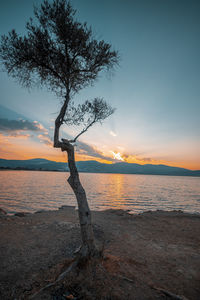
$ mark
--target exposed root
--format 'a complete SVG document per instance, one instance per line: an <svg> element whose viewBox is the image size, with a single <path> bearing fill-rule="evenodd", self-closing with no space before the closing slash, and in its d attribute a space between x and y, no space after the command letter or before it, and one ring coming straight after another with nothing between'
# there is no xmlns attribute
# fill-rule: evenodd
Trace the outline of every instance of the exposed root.
<svg viewBox="0 0 200 300"><path fill-rule="evenodd" d="M133 282L135 281L127 277L121 275L117 275L118 277L118 278L122 279L131 283L135 283Z"/></svg>
<svg viewBox="0 0 200 300"><path fill-rule="evenodd" d="M38 297L41 293L54 286L63 280L69 273L75 269L78 263L78 261L74 261L65 271L60 274L56 280L52 283L50 283L45 286L38 291L36 293L29 297L29 299L38 299L35 297Z"/></svg>
<svg viewBox="0 0 200 300"><path fill-rule="evenodd" d="M64 280L68 275L69 277L69 273L72 272L77 269L78 270L84 269L85 265L86 267L88 263L93 266L92 268L94 273L95 267L99 261L100 258L104 256L103 255L102 251L95 249L92 254L88 255L88 248L83 246L80 246L75 252L76 258L65 271L62 272L54 282L48 284L42 288L34 294L28 298L31 299L38 299L35 297L37 297L43 292L49 289L50 288L54 287L59 283Z"/></svg>
<svg viewBox="0 0 200 300"><path fill-rule="evenodd" d="M189 300L184 296L177 295L167 290L153 286L150 287L164 294L172 299L177 300Z"/></svg>
<svg viewBox="0 0 200 300"><path fill-rule="evenodd" d="M66 269L68 270L66 270L60 274L56 281L55 280L55 284L59 282L65 278L69 273L70 272L75 268L76 268L76 267L78 263L79 262L75 261Z"/></svg>

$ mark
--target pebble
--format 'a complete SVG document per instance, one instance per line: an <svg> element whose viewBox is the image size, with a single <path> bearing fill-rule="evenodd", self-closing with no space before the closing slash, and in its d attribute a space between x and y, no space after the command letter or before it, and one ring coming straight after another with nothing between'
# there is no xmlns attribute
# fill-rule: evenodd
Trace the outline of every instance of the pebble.
<svg viewBox="0 0 200 300"><path fill-rule="evenodd" d="M6 211L1 208L0 209L0 215L6 215L8 213Z"/></svg>
<svg viewBox="0 0 200 300"><path fill-rule="evenodd" d="M20 217L25 217L27 214L23 212L18 212L13 215Z"/></svg>

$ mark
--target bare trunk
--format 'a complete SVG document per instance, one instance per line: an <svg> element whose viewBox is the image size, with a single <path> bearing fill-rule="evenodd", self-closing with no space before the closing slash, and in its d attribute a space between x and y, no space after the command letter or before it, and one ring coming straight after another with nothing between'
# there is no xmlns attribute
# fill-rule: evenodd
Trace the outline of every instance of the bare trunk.
<svg viewBox="0 0 200 300"><path fill-rule="evenodd" d="M67 149L68 159L68 163L70 171L70 177L68 178L68 182L73 190L77 200L80 225L81 230L82 244L83 242L80 253L82 257L89 257L97 255L97 251L94 240L94 236L93 231L91 219L91 212L89 208L85 191L80 181L78 172L75 163L74 150L74 146L69 143Z"/></svg>
<svg viewBox="0 0 200 300"><path fill-rule="evenodd" d="M62 139L62 143L59 139L59 129L63 122L66 110L70 99L68 90L65 100L58 116L55 122L54 143L54 147L59 148L63 151L66 151L68 155L68 163L70 171L70 176L68 179L69 184L73 190L77 200L81 232L82 242L82 246L80 252L81 257L90 258L88 257L96 256L98 252L95 245L94 238L93 230L91 220L91 212L89 208L85 191L80 181L78 172L75 164L74 147L71 143L67 140Z"/></svg>

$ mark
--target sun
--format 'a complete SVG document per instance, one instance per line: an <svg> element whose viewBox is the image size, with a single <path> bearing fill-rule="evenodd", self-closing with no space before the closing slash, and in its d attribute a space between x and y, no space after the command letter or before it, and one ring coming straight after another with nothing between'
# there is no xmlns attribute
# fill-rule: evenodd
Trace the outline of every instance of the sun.
<svg viewBox="0 0 200 300"><path fill-rule="evenodd" d="M113 151L111 151L112 155L113 153L114 159L124 161L124 160L121 156L120 152L116 153Z"/></svg>

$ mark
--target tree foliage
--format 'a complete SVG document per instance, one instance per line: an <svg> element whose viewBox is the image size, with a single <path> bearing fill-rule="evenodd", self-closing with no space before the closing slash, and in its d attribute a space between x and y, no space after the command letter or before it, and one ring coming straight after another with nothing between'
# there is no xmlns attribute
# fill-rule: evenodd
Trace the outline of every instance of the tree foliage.
<svg viewBox="0 0 200 300"><path fill-rule="evenodd" d="M78 137L84 133L94 124L98 122L102 123L101 122L112 114L113 114L114 110L111 106L106 103L103 98L96 98L92 100L91 101L87 100L82 104L80 104L76 107L73 105L69 107L65 115L64 123L68 125L77 125L77 126L81 125L84 129L72 140L69 142L74 142L76 141Z"/></svg>
<svg viewBox="0 0 200 300"><path fill-rule="evenodd" d="M82 241L81 256L85 258L93 256L98 252L95 245L91 219L91 213L88 205L85 191L81 184L75 162L74 143L80 135L87 131L92 125L103 120L115 111L101 98L97 98L75 106L73 102L73 95L85 87L92 84L97 78L99 73L103 70L112 68L118 61L118 56L117 52L111 49L111 45L103 41L99 41L94 38L91 29L86 23L82 24L75 19L75 12L70 3L65 0L54 0L51 2L44 0L40 7L34 9L34 14L35 18L28 21L26 25L27 33L23 36L18 35L14 29L7 35L2 36L0 48L0 57L1 61L9 75L15 77L23 86L30 87L36 84L45 85L63 99L60 111L55 121L54 138L54 146L62 150L67 152L70 175L68 181L76 196L79 209L79 215L81 230ZM65 123L68 125L82 125L82 130L73 140L59 139L60 127Z"/></svg>
<svg viewBox="0 0 200 300"><path fill-rule="evenodd" d="M40 8L35 8L34 11L35 18L28 21L26 25L27 34L23 36L19 36L14 29L7 35L2 36L0 51L0 57L8 73L19 80L21 84L29 87L38 83L47 85L50 89L60 95L65 95L67 89L72 93L76 93L84 87L93 83L100 71L105 68L110 69L118 62L118 56L117 52L111 50L111 45L102 41L97 41L93 36L91 28L85 23L83 24L75 20L75 15L76 11L72 8L71 4L65 0L55 0L51 3L45 0Z"/></svg>

